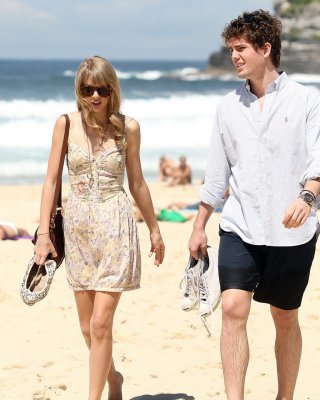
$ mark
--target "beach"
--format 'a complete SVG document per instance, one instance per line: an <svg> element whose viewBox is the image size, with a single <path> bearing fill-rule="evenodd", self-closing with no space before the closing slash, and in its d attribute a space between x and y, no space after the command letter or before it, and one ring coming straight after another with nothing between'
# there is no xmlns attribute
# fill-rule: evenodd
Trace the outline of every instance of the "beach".
<svg viewBox="0 0 320 400"><path fill-rule="evenodd" d="M148 256L150 245L146 223L138 223L142 257L142 276L141 289L122 294L114 322L114 358L117 369L124 375L123 400L190 400L225 399L219 348L219 340L221 325L221 306L214 313L215 335L209 339L196 311L184 312L180 307L183 292L179 287L188 258L187 242L192 229L192 220L184 223L159 222L166 247L165 263L157 268ZM0 241L0 274L1 278L0 297L1 332L0 357L0 398L4 400L83 400L87 398L88 373L88 352L80 331L72 292L66 282L64 264L57 271L48 297L30 308L21 301L19 293L21 281L29 259L33 253L31 241L22 239L15 241ZM267 400L275 398L277 385L273 346L274 338L274 329L268 305L253 302L248 327L251 358L246 381L245 400ZM295 395L296 400L320 400L320 387L318 379L320 360L320 258L318 245L309 284L305 294L300 314L303 342L303 351L300 370ZM41 185L1 186L1 219L12 220L32 233L38 225ZM174 201L198 201L198 184L175 187L167 187L152 181L149 185L155 206L161 208ZM220 214L214 213L208 224L209 245L218 246L218 227ZM208 318L208 325L212 328L212 318ZM107 400L107 389L103 398ZM69 189L64 186L64 194Z"/></svg>

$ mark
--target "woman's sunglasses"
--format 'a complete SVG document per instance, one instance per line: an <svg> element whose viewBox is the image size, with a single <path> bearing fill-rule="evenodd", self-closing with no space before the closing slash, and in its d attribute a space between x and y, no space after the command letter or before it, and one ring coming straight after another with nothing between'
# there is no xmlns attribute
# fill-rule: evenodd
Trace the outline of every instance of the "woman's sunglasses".
<svg viewBox="0 0 320 400"><path fill-rule="evenodd" d="M109 86L104 86L98 87L87 85L81 85L80 90L82 96L87 97L91 97L94 93L96 90L100 97L107 97L110 95L111 91L111 87Z"/></svg>

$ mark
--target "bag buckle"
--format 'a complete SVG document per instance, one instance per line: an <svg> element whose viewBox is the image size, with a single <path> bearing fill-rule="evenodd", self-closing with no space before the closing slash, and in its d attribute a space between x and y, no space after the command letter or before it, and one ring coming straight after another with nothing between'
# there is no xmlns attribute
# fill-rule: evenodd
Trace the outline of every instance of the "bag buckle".
<svg viewBox="0 0 320 400"><path fill-rule="evenodd" d="M54 229L55 227L55 219L56 213L54 213L51 215L49 227L50 229Z"/></svg>

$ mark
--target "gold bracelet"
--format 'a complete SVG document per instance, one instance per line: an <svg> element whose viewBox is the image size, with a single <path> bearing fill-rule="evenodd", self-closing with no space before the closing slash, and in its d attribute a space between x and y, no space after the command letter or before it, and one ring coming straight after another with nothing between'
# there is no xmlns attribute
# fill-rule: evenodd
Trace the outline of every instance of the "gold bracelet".
<svg viewBox="0 0 320 400"><path fill-rule="evenodd" d="M40 235L45 235L50 233L48 232L44 233L37 233L38 237Z"/></svg>

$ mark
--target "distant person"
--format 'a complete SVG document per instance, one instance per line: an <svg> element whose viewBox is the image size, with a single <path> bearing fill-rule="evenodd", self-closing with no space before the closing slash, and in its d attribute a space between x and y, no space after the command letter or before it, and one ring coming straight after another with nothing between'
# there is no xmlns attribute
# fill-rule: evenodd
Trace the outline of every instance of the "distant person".
<svg viewBox="0 0 320 400"><path fill-rule="evenodd" d="M318 223L315 204L320 188L320 95L290 79L285 72L279 72L281 48L281 21L265 11L245 12L224 28L223 36L239 79L247 79L239 88L226 95L218 104L211 139L205 181L200 191L201 202L189 242L189 249L192 256L198 260L199 253L206 254L207 240L205 229L212 212L221 205L225 190L231 185L231 193L223 209L220 221L220 239L218 265L222 296L222 325L220 345L225 387L228 400L243 400L249 356L247 325L252 299L269 305L275 328L275 353L277 366L278 384L277 400L292 400L300 364L302 344L298 313L308 281L316 246ZM260 389L253 398L265 399L273 397Z"/></svg>
<svg viewBox="0 0 320 400"><path fill-rule="evenodd" d="M28 233L28 231L23 228L19 228L14 222L10 221L4 221L0 220L0 240L8 240L27 239L31 239L34 237Z"/></svg>
<svg viewBox="0 0 320 400"><path fill-rule="evenodd" d="M179 163L175 170L173 177L170 183L170 186L182 185L191 184L192 180L192 176L191 167L187 164L187 160L185 156L180 156L179 161Z"/></svg>
<svg viewBox="0 0 320 400"><path fill-rule="evenodd" d="M160 157L159 164L159 178L161 182L165 182L171 180L174 174L175 168L175 166L172 160L163 155L163 156Z"/></svg>
<svg viewBox="0 0 320 400"><path fill-rule="evenodd" d="M57 119L54 130L46 177L42 192L38 238L35 247L35 262L39 265L43 265L49 252L55 257L55 250L49 236L50 211L52 207L66 123L70 121L68 148L68 169L71 187L64 209L64 227L66 272L69 285L74 293L81 330L90 353L89 364L89 400L101 400L106 382L108 382L109 393L105 398L116 400L122 399L122 375L116 369L112 356L113 336L113 319L122 293L140 288L141 260L138 233L130 201L123 187L126 172L130 191L146 222L150 235L149 256L155 255L154 264L158 267L164 260L164 245L154 211L150 193L142 173L139 153L140 143L140 128L137 120L122 114L120 85L113 66L104 58L95 55L82 61L76 74L75 87L77 110Z"/></svg>

